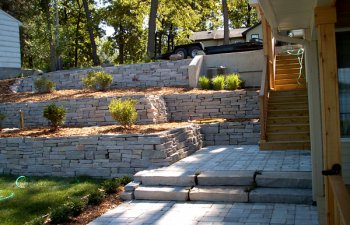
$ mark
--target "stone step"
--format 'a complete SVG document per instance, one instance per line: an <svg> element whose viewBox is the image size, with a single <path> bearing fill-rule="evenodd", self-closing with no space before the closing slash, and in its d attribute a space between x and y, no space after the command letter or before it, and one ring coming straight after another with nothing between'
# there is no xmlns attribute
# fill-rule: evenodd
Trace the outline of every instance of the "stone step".
<svg viewBox="0 0 350 225"><path fill-rule="evenodd" d="M230 202L248 202L248 193L245 191L246 187L227 186L219 187L197 186L190 190L189 197L190 201L197 201Z"/></svg>
<svg viewBox="0 0 350 225"><path fill-rule="evenodd" d="M135 199L140 200L149 200L170 201L187 201L189 196L189 191L190 187L182 187L176 186L170 187L160 186L162 187L156 186L158 187L150 186L141 186L137 188L136 188L134 192L134 195Z"/></svg>
<svg viewBox="0 0 350 225"><path fill-rule="evenodd" d="M207 171L200 173L197 178L199 187L200 186L240 186L251 185L253 182L254 171Z"/></svg>
<svg viewBox="0 0 350 225"><path fill-rule="evenodd" d="M163 186L161 185L168 186L194 186L195 184L195 175L194 173L178 171L161 170L158 169L154 170L150 170L138 172L138 173L134 175L134 179L139 182L141 182L142 185L147 186Z"/></svg>
<svg viewBox="0 0 350 225"><path fill-rule="evenodd" d="M306 189L286 188L257 188L250 192L249 197L249 202L258 203L276 203L297 204L312 204L313 201L312 196L312 190L310 189Z"/></svg>
<svg viewBox="0 0 350 225"><path fill-rule="evenodd" d="M257 175L256 178L256 182L259 188L260 187L264 187L285 188L290 188L311 189L312 187L312 176L311 172L284 172L266 171L262 171L261 174Z"/></svg>

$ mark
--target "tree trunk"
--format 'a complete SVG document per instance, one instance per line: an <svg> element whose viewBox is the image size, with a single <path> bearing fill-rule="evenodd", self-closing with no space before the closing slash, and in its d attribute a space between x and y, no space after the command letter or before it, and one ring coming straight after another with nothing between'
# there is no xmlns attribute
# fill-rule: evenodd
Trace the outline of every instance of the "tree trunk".
<svg viewBox="0 0 350 225"><path fill-rule="evenodd" d="M49 2L48 1L44 1L43 3L42 1L42 6L45 12L46 19L47 25L49 43L50 51L50 70L52 71L56 71L57 69L56 58L57 60L56 53L56 49L53 41L52 34L51 18L49 6Z"/></svg>
<svg viewBox="0 0 350 225"><path fill-rule="evenodd" d="M74 67L78 67L78 55L79 39L79 34L80 26L81 16L80 9L81 11L81 6L78 0L77 3L79 8L79 12L77 20L75 35L75 43L74 60Z"/></svg>
<svg viewBox="0 0 350 225"><path fill-rule="evenodd" d="M251 27L251 9L252 9L249 3L248 2L247 9L247 15L248 13L247 18L247 27Z"/></svg>
<svg viewBox="0 0 350 225"><path fill-rule="evenodd" d="M228 11L227 2L226 0L222 0L222 8L223 14L224 30L224 45L229 44L229 28Z"/></svg>
<svg viewBox="0 0 350 225"><path fill-rule="evenodd" d="M89 34L89 38L90 38L92 54L93 62L94 66L100 65L99 64L99 60L97 56L97 49L94 34L93 32L92 19L90 11L88 7L88 3L87 0L82 0L87 21L87 27Z"/></svg>
<svg viewBox="0 0 350 225"><path fill-rule="evenodd" d="M118 39L119 45L119 64L124 64L124 49L125 45L124 40L124 32L123 27L121 24L119 27L119 41Z"/></svg>
<svg viewBox="0 0 350 225"><path fill-rule="evenodd" d="M158 6L158 0L151 0L151 4L149 20L148 36L148 40L147 53L150 58L154 58L155 54L155 38L156 26L156 22Z"/></svg>

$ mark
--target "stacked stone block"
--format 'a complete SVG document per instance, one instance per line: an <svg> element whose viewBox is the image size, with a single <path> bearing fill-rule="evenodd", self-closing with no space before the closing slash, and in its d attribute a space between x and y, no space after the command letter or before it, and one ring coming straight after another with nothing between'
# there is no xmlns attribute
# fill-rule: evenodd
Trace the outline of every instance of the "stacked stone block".
<svg viewBox="0 0 350 225"><path fill-rule="evenodd" d="M113 82L111 86L113 88L128 87L152 87L175 86L189 86L188 67L191 61L190 59L187 60L183 60L171 62L159 62L139 64L125 65L117 66L113 67L99 68L79 69L53 72L41 75L47 77L56 83L56 90L69 89L83 89L83 84L80 80L87 75L89 71L96 70L103 70L113 75ZM17 86L17 92L30 92L34 91L34 81L41 77L39 76L32 76L23 79Z"/></svg>
<svg viewBox="0 0 350 225"><path fill-rule="evenodd" d="M158 134L140 135L133 134L129 135L105 135L43 138L17 137L19 138L0 138L0 173L9 174L45 176L61 176L65 177L70 176L86 175L96 177L116 177L124 175L132 175L138 171L153 167L166 166L171 164L181 159L194 152L202 147L202 139L199 125L189 126L159 133Z"/></svg>
<svg viewBox="0 0 350 225"><path fill-rule="evenodd" d="M199 94L195 93L189 94L177 94L164 96L165 101L167 106L168 118L169 121L187 121L188 119L211 118L225 118L229 119L238 118L259 118L259 111L258 98L259 92L251 90L237 90L235 91L227 91L215 92Z"/></svg>
<svg viewBox="0 0 350 225"><path fill-rule="evenodd" d="M33 127L48 126L48 121L43 116L43 111L46 106L52 103L63 106L65 107L67 111L65 125L70 126L96 126L116 124L111 115L108 109L108 105L113 98L121 98L119 97L105 97L101 98L81 98L73 99L55 100L40 102L7 103L0 104L0 111L7 117L3 122L3 127L19 127L19 115L18 111L21 110L24 112L25 120L25 127ZM141 95L137 96L124 96L123 99L132 98L138 101L136 107L138 114L137 124L146 124L166 122L167 120L167 114L164 100L161 96L153 95Z"/></svg>
<svg viewBox="0 0 350 225"><path fill-rule="evenodd" d="M254 145L258 144L260 136L260 124L257 119L253 121L239 122L223 122L215 123L201 124L201 132L203 136L203 141L205 146L224 145Z"/></svg>

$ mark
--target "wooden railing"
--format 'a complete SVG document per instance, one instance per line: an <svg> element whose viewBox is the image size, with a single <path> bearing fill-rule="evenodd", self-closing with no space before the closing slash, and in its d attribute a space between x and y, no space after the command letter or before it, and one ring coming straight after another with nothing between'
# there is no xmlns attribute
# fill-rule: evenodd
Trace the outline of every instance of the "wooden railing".
<svg viewBox="0 0 350 225"><path fill-rule="evenodd" d="M334 175L332 176L328 176L327 178L329 182L329 189L328 201L333 204L333 210L329 208L330 214L330 218L328 218L332 221L328 221L328 224L341 225L350 225L350 196L343 181L343 180L342 176L338 175Z"/></svg>
<svg viewBox="0 0 350 225"><path fill-rule="evenodd" d="M259 97L260 120L261 130L260 141L266 141L266 136L267 118L268 104L269 92L270 78L269 67L269 63L266 55L264 58L264 66L262 74L261 87Z"/></svg>

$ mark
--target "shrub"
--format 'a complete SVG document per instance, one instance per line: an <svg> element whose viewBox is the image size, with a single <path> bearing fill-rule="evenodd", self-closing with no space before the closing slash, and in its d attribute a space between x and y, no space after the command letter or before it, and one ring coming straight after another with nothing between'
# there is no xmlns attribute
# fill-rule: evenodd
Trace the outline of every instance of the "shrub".
<svg viewBox="0 0 350 225"><path fill-rule="evenodd" d="M43 116L50 121L53 130L57 130L59 126L63 124L65 120L66 115L66 111L64 107L62 106L57 106L53 103L44 108Z"/></svg>
<svg viewBox="0 0 350 225"><path fill-rule="evenodd" d="M96 205L100 204L103 200L105 196L103 192L97 189L93 190L92 190L89 195L88 200L88 204L92 205Z"/></svg>
<svg viewBox="0 0 350 225"><path fill-rule="evenodd" d="M217 76L212 79L213 89L216 90L224 90L225 88L225 76L223 75L219 75Z"/></svg>
<svg viewBox="0 0 350 225"><path fill-rule="evenodd" d="M39 217L37 217L33 219L28 222L27 222L23 225L44 225L45 223L45 217L41 216Z"/></svg>
<svg viewBox="0 0 350 225"><path fill-rule="evenodd" d="M130 99L125 100L119 99L114 99L110 102L109 106L109 110L112 116L112 118L122 125L125 128L130 127L136 122L137 116L138 115L135 107L137 103L137 101Z"/></svg>
<svg viewBox="0 0 350 225"><path fill-rule="evenodd" d="M5 120L6 116L4 114L0 113L0 130L2 130L2 122Z"/></svg>
<svg viewBox="0 0 350 225"><path fill-rule="evenodd" d="M207 90L211 89L211 84L210 79L205 76L200 76L199 79L199 84L201 89Z"/></svg>
<svg viewBox="0 0 350 225"><path fill-rule="evenodd" d="M56 208L51 211L50 215L51 223L54 224L58 224L66 222L69 218L70 215L71 217L71 211L70 207L66 205L62 205L62 206Z"/></svg>
<svg viewBox="0 0 350 225"><path fill-rule="evenodd" d="M72 216L77 216L83 211L87 204L87 201L83 200L85 199L80 199L77 198L73 199L72 199L68 202L65 205L70 208L70 212Z"/></svg>
<svg viewBox="0 0 350 225"><path fill-rule="evenodd" d="M119 187L119 181L116 179L107 179L109 180L105 180L102 184L102 187L106 193L107 194L112 194L116 192L118 187Z"/></svg>
<svg viewBox="0 0 350 225"><path fill-rule="evenodd" d="M120 178L118 178L118 180L119 184L124 186L132 181L132 179L128 176L124 176Z"/></svg>
<svg viewBox="0 0 350 225"><path fill-rule="evenodd" d="M234 90L241 87L242 81L239 76L238 74L231 74L226 77L226 86L228 90Z"/></svg>
<svg viewBox="0 0 350 225"><path fill-rule="evenodd" d="M104 91L107 90L111 83L112 83L113 79L112 75L107 73L103 71L90 71L87 76L88 77L83 78L82 81L85 87L90 88L96 90Z"/></svg>
<svg viewBox="0 0 350 225"><path fill-rule="evenodd" d="M34 83L35 90L39 93L49 93L54 91L55 89L55 83L49 79L45 77L40 77L42 78L37 79Z"/></svg>

